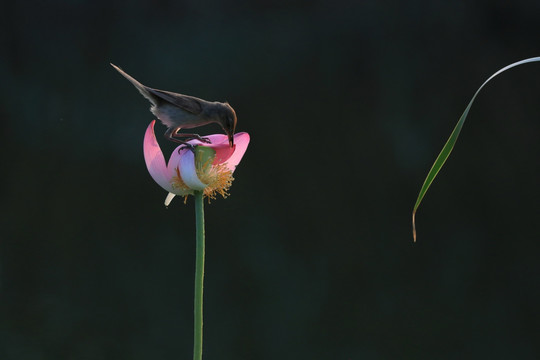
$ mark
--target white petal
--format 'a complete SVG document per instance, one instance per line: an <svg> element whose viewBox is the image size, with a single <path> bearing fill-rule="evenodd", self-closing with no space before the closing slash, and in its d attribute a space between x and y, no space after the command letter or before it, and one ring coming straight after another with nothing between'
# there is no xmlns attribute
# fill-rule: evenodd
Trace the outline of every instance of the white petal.
<svg viewBox="0 0 540 360"><path fill-rule="evenodd" d="M171 202L176 195L172 193L168 193L167 197L166 198L164 203L167 208Z"/></svg>
<svg viewBox="0 0 540 360"><path fill-rule="evenodd" d="M184 152L180 158L179 165L179 169L180 175L185 184L190 188L194 190L204 190L207 185L200 181L196 173L195 160L193 151L189 150Z"/></svg>

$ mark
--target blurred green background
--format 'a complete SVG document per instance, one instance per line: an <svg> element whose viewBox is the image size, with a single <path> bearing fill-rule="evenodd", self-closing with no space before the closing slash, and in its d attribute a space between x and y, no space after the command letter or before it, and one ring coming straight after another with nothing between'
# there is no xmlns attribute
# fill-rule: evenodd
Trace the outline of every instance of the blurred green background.
<svg viewBox="0 0 540 360"><path fill-rule="evenodd" d="M517 60L540 55L540 1L198 1L55 1L3 2L0 13L0 102L2 157L0 269L0 359L189 359L192 355L192 303L194 263L194 213L192 199L185 205L176 198L167 210L162 204L166 194L148 175L142 155L142 136L152 117L147 101L108 64L113 62L148 86L231 103L239 116L238 131L250 132L251 144L235 175L230 198L217 200L206 206L207 244L204 359L536 359L540 357L540 249L539 194L540 63L515 68L492 81L477 98L456 148L417 212L418 244L411 241L411 209L429 168L474 92L494 71ZM200 129L201 135L221 131L216 125ZM174 146L162 142L169 153Z"/></svg>

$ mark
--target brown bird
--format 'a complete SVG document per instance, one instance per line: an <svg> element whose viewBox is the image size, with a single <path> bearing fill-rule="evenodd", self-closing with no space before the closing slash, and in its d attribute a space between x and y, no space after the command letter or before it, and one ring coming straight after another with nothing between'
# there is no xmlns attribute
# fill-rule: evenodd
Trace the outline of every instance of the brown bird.
<svg viewBox="0 0 540 360"><path fill-rule="evenodd" d="M234 143L233 140L237 119L235 111L227 102L223 103L219 102L211 102L191 96L151 88L142 84L118 67L111 63L116 70L134 85L141 94L150 101L152 105L150 111L168 128L164 134L167 139L179 143L189 145L185 142L191 139L197 139L207 143L209 141L195 133L179 133L179 129L189 129L213 123L218 123L223 129L228 137L230 146L233 147Z"/></svg>

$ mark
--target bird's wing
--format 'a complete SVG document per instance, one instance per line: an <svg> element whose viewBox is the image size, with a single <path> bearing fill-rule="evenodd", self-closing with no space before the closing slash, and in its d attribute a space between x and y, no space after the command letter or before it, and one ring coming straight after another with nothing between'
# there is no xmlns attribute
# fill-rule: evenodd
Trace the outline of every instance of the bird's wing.
<svg viewBox="0 0 540 360"><path fill-rule="evenodd" d="M158 97L168 102L177 106L186 111L197 115L202 112L202 106L199 99L193 97L175 93L167 91L154 89L150 88L146 88L149 92Z"/></svg>

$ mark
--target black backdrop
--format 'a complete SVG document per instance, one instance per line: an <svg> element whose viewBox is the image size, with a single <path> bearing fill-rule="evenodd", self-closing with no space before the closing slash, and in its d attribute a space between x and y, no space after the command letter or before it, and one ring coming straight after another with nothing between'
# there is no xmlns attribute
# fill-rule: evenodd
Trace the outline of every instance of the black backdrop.
<svg viewBox="0 0 540 360"><path fill-rule="evenodd" d="M263 1L59 1L4 2L0 14L0 102L2 158L0 269L0 359L162 359L191 357L194 250L193 202L174 201L168 210L162 205L166 194L148 175L142 155L142 136L152 117L146 101L108 63L115 63L149 86L232 103L239 117L237 130L250 132L252 142L236 173L230 197L206 205L207 257L205 292L205 359L534 359L539 357L540 294L539 235L539 125L540 64L528 64L509 71L490 83L478 97L452 156L427 196L417 215L419 242L412 244L410 212L427 171L477 87L499 68L526 57L539 56L540 3L536 1L426 1ZM200 133L220 132L219 127L207 126Z"/></svg>

